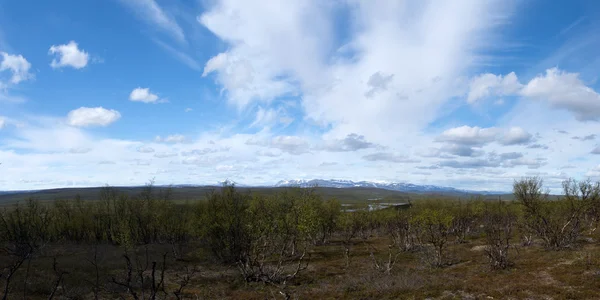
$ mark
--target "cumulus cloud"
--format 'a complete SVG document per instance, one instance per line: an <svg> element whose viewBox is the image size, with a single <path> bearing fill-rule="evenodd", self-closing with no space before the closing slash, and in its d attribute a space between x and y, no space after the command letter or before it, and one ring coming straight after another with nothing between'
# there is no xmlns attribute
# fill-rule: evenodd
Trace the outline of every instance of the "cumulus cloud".
<svg viewBox="0 0 600 300"><path fill-rule="evenodd" d="M398 163L417 163L421 161L417 159L413 159L406 156L383 152L377 152L379 153L375 153L363 156L363 160L364 159L368 161L384 161Z"/></svg>
<svg viewBox="0 0 600 300"><path fill-rule="evenodd" d="M89 54L83 50L79 49L78 45L75 41L71 41L67 44L59 45L52 45L49 50L49 54L56 56L52 61L50 65L53 68L71 67L76 69L80 69L85 67L88 63L89 58Z"/></svg>
<svg viewBox="0 0 600 300"><path fill-rule="evenodd" d="M150 92L149 88L144 88L138 87L133 90L130 94L129 99L131 101L147 103L155 103L160 99L157 95Z"/></svg>
<svg viewBox="0 0 600 300"><path fill-rule="evenodd" d="M460 127L452 128L444 131L437 139L437 141L454 143L458 144L476 146L480 146L491 142L495 140L499 132L498 128L481 128L477 126L473 127L467 126L462 126Z"/></svg>
<svg viewBox="0 0 600 300"><path fill-rule="evenodd" d="M72 126L79 127L85 127L100 126L104 127L109 125L115 122L120 119L121 115L118 111L110 109L106 109L102 107L80 107L80 108L70 111L67 116L67 123Z"/></svg>
<svg viewBox="0 0 600 300"><path fill-rule="evenodd" d="M519 82L515 73L511 72L505 76L492 74L488 73L477 76L471 80L467 100L470 103L474 103L481 99L493 96L501 96L512 95L518 92L522 86Z"/></svg>
<svg viewBox="0 0 600 300"><path fill-rule="evenodd" d="M527 144L532 141L533 135L529 133L523 129L519 127L511 127L503 136L500 140L500 143L504 145L512 145Z"/></svg>
<svg viewBox="0 0 600 300"><path fill-rule="evenodd" d="M594 154L600 154L600 146L599 146L595 148L589 153Z"/></svg>
<svg viewBox="0 0 600 300"><path fill-rule="evenodd" d="M580 79L578 73L571 73L554 68L546 70L545 74L539 75L533 79L522 89L521 94L524 96L546 102L548 102L551 106L569 111L574 114L576 119L580 121L588 121L592 120L597 121L600 119L600 96L597 92L590 88Z"/></svg>
<svg viewBox="0 0 600 300"><path fill-rule="evenodd" d="M29 79L33 77L29 72L31 65L22 55L12 55L5 52L0 52L0 56L3 58L0 64L0 72L5 71L9 71L13 74L10 78L9 82L13 84L17 84L21 82ZM0 87L2 87L2 83L0 81Z"/></svg>
<svg viewBox="0 0 600 300"><path fill-rule="evenodd" d="M471 147L481 147L493 142L497 142L502 145L508 146L513 145L522 145L530 143L533 139L533 135L522 128L518 127L512 127L507 130L493 127L487 128L464 126L447 129L435 139L438 142L444 142L448 144L440 149L441 152L445 152L460 156L477 156L482 153L476 151Z"/></svg>

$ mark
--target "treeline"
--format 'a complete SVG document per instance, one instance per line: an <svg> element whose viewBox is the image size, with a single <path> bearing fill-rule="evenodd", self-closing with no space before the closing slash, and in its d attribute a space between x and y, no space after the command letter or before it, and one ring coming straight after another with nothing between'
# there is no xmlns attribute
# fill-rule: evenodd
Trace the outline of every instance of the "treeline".
<svg viewBox="0 0 600 300"><path fill-rule="evenodd" d="M184 261L191 248L206 249L220 263L235 266L244 282L260 282L275 286L287 297L286 285L308 268L313 248L319 245L339 245L347 268L352 262L353 251L358 247L366 247L371 255L374 269L390 275L400 254L409 251L421 254L424 263L432 267L443 267L452 263L447 254L448 245L483 237L486 243L484 252L492 268L507 269L512 263L509 254L514 245L527 246L537 243L553 251L577 246L585 231L594 232L600 217L600 187L599 183L567 181L563 184L564 196L557 200L550 200L539 178L527 178L514 183L515 202L473 200L469 201L425 200L414 202L408 209L362 210L343 213L340 202L333 199L324 199L312 189L293 189L271 196L239 192L233 185L226 184L220 190L207 194L206 201L180 203L173 199L169 190L155 190L151 183L138 195L130 197L109 187L103 189L97 201L61 200L46 204L31 200L5 209L0 213L1 277L4 299L20 285L26 296L30 261L43 257L46 248L55 245L87 245L96 249L100 245L112 245L121 249L125 272L117 276L101 276L95 255L89 265L96 270L89 282L94 299L106 294L128 294L135 299L182 298L194 271L188 268L175 279L164 275L170 261ZM62 271L55 258L52 268L53 281L47 292L52 298L62 286L67 273ZM379 249L368 241L375 237L389 240L387 249ZM157 245L169 250L151 258L148 248ZM14 282L15 274L20 274L19 283Z"/></svg>

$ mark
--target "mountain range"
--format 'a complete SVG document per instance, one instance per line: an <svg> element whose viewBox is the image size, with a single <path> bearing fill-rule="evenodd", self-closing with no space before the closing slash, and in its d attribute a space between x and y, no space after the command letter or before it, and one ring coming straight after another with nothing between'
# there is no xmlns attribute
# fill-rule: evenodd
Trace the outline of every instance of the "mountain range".
<svg viewBox="0 0 600 300"><path fill-rule="evenodd" d="M413 193L454 193L461 194L465 193L470 194L482 194L486 195L499 194L506 194L506 192L494 191L477 191L458 189L452 187L448 187L432 185L419 185L408 183L379 182L365 181L338 180L334 179L326 180L322 179L314 179L310 180L283 180L278 182L274 187L312 187L316 186L320 187L343 188L352 188L365 187Z"/></svg>

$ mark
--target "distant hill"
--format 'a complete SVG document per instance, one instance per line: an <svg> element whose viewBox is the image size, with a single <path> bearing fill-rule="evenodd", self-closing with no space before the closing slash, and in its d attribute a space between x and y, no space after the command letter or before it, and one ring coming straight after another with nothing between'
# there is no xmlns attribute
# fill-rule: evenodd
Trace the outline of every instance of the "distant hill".
<svg viewBox="0 0 600 300"><path fill-rule="evenodd" d="M327 186L319 185L315 190L326 199L335 198L344 203L355 204L373 201L390 202L404 202L425 197L432 197L453 199L464 198L475 196L460 190L449 191L441 189L431 189L427 191L417 189L402 191L370 186ZM84 200L98 200L102 187L94 187L90 188L68 188L28 191L0 192L0 206L13 204L32 198L42 201L53 201L61 199L73 199L78 195ZM196 201L205 199L206 194L212 190L219 190L220 186L207 186L177 185L171 187L173 200L182 201ZM280 183L279 186L269 187L251 187L239 186L238 189L244 192L257 193L269 195L281 192L294 186L314 186L314 182L301 185L288 183L286 184ZM135 187L112 187L118 191L131 195L139 194L144 187L139 186ZM154 186L156 192L169 188L164 186ZM512 195L501 195L502 199L512 199ZM495 199L500 195L487 195L486 198Z"/></svg>

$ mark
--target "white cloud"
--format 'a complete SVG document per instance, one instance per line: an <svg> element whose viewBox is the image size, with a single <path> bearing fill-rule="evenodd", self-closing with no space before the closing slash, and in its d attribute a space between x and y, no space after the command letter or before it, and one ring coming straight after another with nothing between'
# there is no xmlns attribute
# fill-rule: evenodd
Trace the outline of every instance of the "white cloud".
<svg viewBox="0 0 600 300"><path fill-rule="evenodd" d="M529 133L523 129L519 127L511 127L504 135L500 141L501 144L506 145L511 145L526 144L532 141L533 136Z"/></svg>
<svg viewBox="0 0 600 300"><path fill-rule="evenodd" d="M291 154L297 155L309 152L308 151L308 143L302 138L294 136L279 136L272 139L269 146Z"/></svg>
<svg viewBox="0 0 600 300"><path fill-rule="evenodd" d="M0 64L0 72L9 70L13 73L10 79L10 83L17 84L33 77L29 72L31 65L22 55L12 55L5 52L0 52L0 54L2 57L2 61ZM0 89L2 88L2 84L0 81Z"/></svg>
<svg viewBox="0 0 600 300"><path fill-rule="evenodd" d="M600 120L600 95L595 91L587 86L579 78L579 74L575 73L569 73L555 68L546 70L545 74L539 75L533 79L522 89L521 93L523 96L547 102L554 107L567 110L574 114L577 120L583 121L596 120Z"/></svg>
<svg viewBox="0 0 600 300"><path fill-rule="evenodd" d="M326 151L337 152L341 152L354 151L376 147L376 145L372 143L367 141L364 136L355 134L350 134L343 139L338 139L326 142L323 148Z"/></svg>
<svg viewBox="0 0 600 300"><path fill-rule="evenodd" d="M89 54L83 50L79 49L78 45L75 41L71 41L67 44L59 45L52 45L49 50L49 54L55 55L50 65L53 68L72 67L76 69L80 69L85 67L88 63L89 58Z"/></svg>
<svg viewBox="0 0 600 300"><path fill-rule="evenodd" d="M132 101L147 103L156 103L159 98L157 95L150 92L149 88L143 88L140 87L136 88L130 93L129 100Z"/></svg>
<svg viewBox="0 0 600 300"><path fill-rule="evenodd" d="M508 160L502 164L502 166L507 167L525 166L529 169L537 169L544 165L545 161L542 159L537 159L519 158L515 158L517 159L512 159Z"/></svg>
<svg viewBox="0 0 600 300"><path fill-rule="evenodd" d="M220 0L215 2L197 20L229 46L228 50L213 57L205 64L204 77L214 72L216 82L221 85L229 102L239 108L247 107L251 103L269 103L275 98L288 95L302 95L302 107L308 120L325 127L331 126L330 135L335 138L342 138L351 133L362 135L378 143L389 142L391 132L397 140L409 138L435 119L438 113L436 109L453 95L464 94L459 80L478 60L478 51L492 46L494 42L482 37L496 29L506 15L510 5L503 1L422 2L417 10L407 2L383 1L375 5L360 2L326 1L273 1L267 6L258 6L249 1ZM339 27L332 15L346 10L350 21L342 27L350 29L343 44L338 44L335 32Z"/></svg>
<svg viewBox="0 0 600 300"><path fill-rule="evenodd" d="M511 72L505 76L492 74L488 73L477 76L471 80L469 92L466 100L470 103L478 102L478 100L492 96L499 96L512 95L518 92L522 86L519 82L515 73Z"/></svg>
<svg viewBox="0 0 600 300"><path fill-rule="evenodd" d="M549 104L551 107L571 112L578 121L596 121L600 120L600 95L596 91L585 84L579 77L579 73L572 73L556 68L551 68L546 70L544 74L539 74L525 85L520 84L514 72L512 72L505 76L486 73L475 77L471 82L470 90L468 96L468 102L472 103L482 98L493 96L521 96L527 99L537 100L541 102Z"/></svg>
<svg viewBox="0 0 600 300"><path fill-rule="evenodd" d="M475 146L480 146L491 142L496 140L499 130L496 128L485 128L465 126L460 127L452 128L445 131L437 138L437 141L447 142L452 143Z"/></svg>
<svg viewBox="0 0 600 300"><path fill-rule="evenodd" d="M531 168L550 174L564 164L565 159L549 154L546 161L539 160L535 154L498 151L498 155L473 159L462 156L442 160L438 157L411 158L410 153L418 153L431 144L421 142L412 145L410 151L405 148L378 150L373 153L347 151L331 152L322 149L322 139L314 139L311 147L311 140L301 136L273 136L264 133L224 135L218 132L205 132L195 138L186 138L184 143L162 143L168 138L160 138L158 142L118 140L92 136L92 132L78 128L66 126L58 120L51 120L35 126L27 124L22 127L15 127L16 139L3 139L4 148L0 150L0 159L3 163L3 169L12 175L0 184L3 189L64 187L70 186L133 185L141 185L154 176L159 184L209 184L227 179L246 184L272 184L282 179L321 177L360 180L407 181L420 184L447 185L462 188L509 190L512 180L521 176ZM83 149L95 149L82 155L74 155L70 152L84 152ZM436 169L428 174L418 173L423 169ZM215 173L216 166L236 166L218 168L223 172ZM403 168L397 168L396 163L404 163ZM22 149L27 151L6 151L10 149ZM493 142L485 148L498 146ZM581 169L583 164L573 162ZM571 141L571 135L563 138ZM573 134L582 134L569 129Z"/></svg>
<svg viewBox="0 0 600 300"><path fill-rule="evenodd" d="M283 125L284 127L290 124L294 119L288 116L286 111L282 108L277 109L269 108L258 107L254 121L250 125L250 127L262 126L267 127L272 127L275 125Z"/></svg>
<svg viewBox="0 0 600 300"><path fill-rule="evenodd" d="M121 2L127 5L135 12L137 16L157 27L164 32L168 34L178 41L181 42L185 42L185 36L183 31L174 18L170 16L160 7L156 1L152 0L121 0Z"/></svg>
<svg viewBox="0 0 600 300"><path fill-rule="evenodd" d="M298 155L308 153L310 148L308 141L301 137L295 136L277 136L272 138L266 139L250 139L246 141L246 145L253 145L274 148L293 155Z"/></svg>
<svg viewBox="0 0 600 300"><path fill-rule="evenodd" d="M75 148L71 148L69 151L69 153L76 154L84 154L89 152L93 149L85 147L84 147L79 147Z"/></svg>
<svg viewBox="0 0 600 300"><path fill-rule="evenodd" d="M6 124L6 119L4 117L0 116L0 130L3 129Z"/></svg>
<svg viewBox="0 0 600 300"><path fill-rule="evenodd" d="M179 134L173 134L175 135L170 135L166 137L156 136L155 139L156 142L175 143L181 143L185 141L186 139L187 138L183 135Z"/></svg>
<svg viewBox="0 0 600 300"><path fill-rule="evenodd" d="M462 126L446 130L436 138L436 142L444 142L449 143L441 150L460 156L472 156L475 154L470 147L480 147L488 144L492 142L497 142L502 145L508 146L513 145L521 145L530 143L533 139L533 135L529 133L521 127L512 127L507 130L493 127L487 128Z"/></svg>
<svg viewBox="0 0 600 300"><path fill-rule="evenodd" d="M79 127L107 126L117 121L121 116L121 115L118 111L110 109L106 109L102 107L80 107L80 108L73 110L68 113L67 119L67 123L72 126Z"/></svg>
<svg viewBox="0 0 600 300"><path fill-rule="evenodd" d="M194 110L191 108L187 108L183 111L187 112L185 113L190 112Z"/></svg>
<svg viewBox="0 0 600 300"><path fill-rule="evenodd" d="M250 125L250 127L261 126L268 126L272 125L276 122L278 114L277 110L271 109L264 109L263 107L259 107L256 113L256 116L254 120Z"/></svg>

